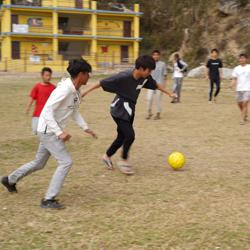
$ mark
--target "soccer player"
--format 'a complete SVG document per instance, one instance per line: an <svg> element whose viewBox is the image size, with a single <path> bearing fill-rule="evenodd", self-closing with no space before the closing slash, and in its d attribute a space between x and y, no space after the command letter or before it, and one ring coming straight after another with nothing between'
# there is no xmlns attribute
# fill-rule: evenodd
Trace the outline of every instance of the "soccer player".
<svg viewBox="0 0 250 250"><path fill-rule="evenodd" d="M36 156L34 160L25 164L7 176L3 177L1 183L7 188L9 192L17 192L16 185L22 178L36 171L44 168L48 160L51 155L57 160L58 164L57 168L51 180L49 187L45 196L41 203L41 208L47 208L60 209L65 207L55 199L58 195L65 179L72 165L72 160L66 148L65 143L72 137L65 129L67 121L71 118L87 133L95 137L96 137L95 133L89 129L87 124L78 111L81 100L81 96L79 90L81 86L86 84L89 78L89 74L91 71L91 67L85 60L81 59L79 60L71 60L67 69L71 77L62 80L50 96L40 116L37 130L40 142Z"/></svg>
<svg viewBox="0 0 250 250"><path fill-rule="evenodd" d="M35 107L33 112L32 123L32 130L34 134L37 134L37 129L39 117L45 104L47 101L50 95L55 88L55 86L50 82L52 77L52 71L49 67L44 67L41 72L42 81L36 84L31 90L29 100L26 109L26 114L28 114L31 107L34 102L35 102Z"/></svg>
<svg viewBox="0 0 250 250"><path fill-rule="evenodd" d="M123 148L121 160L118 165L122 173L129 175L134 174L133 169L128 159L129 157L129 151L135 139L135 133L133 128L133 124L135 113L135 108L137 100L142 88L150 89L154 90L158 89L172 98L174 95L167 92L161 84L159 84L152 78L151 73L155 68L155 60L150 56L141 56L136 60L134 69L128 71L122 72L108 78L104 79L85 90L81 95L84 96L93 90L102 87L104 91L116 94L116 95L111 105L111 115L117 126L117 137L112 144L107 150L102 159L109 169L113 169L111 158L121 146Z"/></svg>
<svg viewBox="0 0 250 250"><path fill-rule="evenodd" d="M188 65L182 60L181 59L179 54L177 52L174 56L173 65L173 91L176 95L171 102L172 103L180 103L181 93L183 81L185 71L186 72Z"/></svg>
<svg viewBox="0 0 250 250"><path fill-rule="evenodd" d="M211 81L210 82L209 101L210 102L213 100L216 104L218 93L219 95L220 90L221 80L223 77L222 71L223 65L222 61L223 60L219 59L219 52L217 48L211 50L211 58L208 60L206 65L207 69L206 74L206 79ZM214 83L216 86L216 91L214 95L213 97L213 95Z"/></svg>
<svg viewBox="0 0 250 250"><path fill-rule="evenodd" d="M166 66L165 62L164 62L160 60L161 56L161 54L159 50L155 50L152 52L152 56L156 63L156 67L155 70L153 70L151 75L156 82L164 87L166 86L167 67ZM162 96L162 92L159 90L152 90L150 89L149 88L147 97L148 101L148 114L146 118L147 119L151 119L152 115L153 117L152 110L152 106L154 97L156 98L157 112L154 118L156 120L160 119L160 115L162 110L161 100Z"/></svg>
<svg viewBox="0 0 250 250"><path fill-rule="evenodd" d="M239 57L239 64L241 64L234 68L232 75L232 87L236 87L236 93L237 93L236 97L241 113L241 120L239 124L244 125L247 120L248 112L248 104L250 97L250 64L247 64L248 58L247 54L246 54L241 53Z"/></svg>

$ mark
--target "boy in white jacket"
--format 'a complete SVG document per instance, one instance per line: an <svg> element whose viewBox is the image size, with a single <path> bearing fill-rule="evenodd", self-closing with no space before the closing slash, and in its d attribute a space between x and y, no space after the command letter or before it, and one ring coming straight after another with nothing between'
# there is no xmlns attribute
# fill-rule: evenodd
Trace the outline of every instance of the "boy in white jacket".
<svg viewBox="0 0 250 250"><path fill-rule="evenodd" d="M51 154L57 160L58 166L51 180L49 187L45 196L41 203L41 208L50 208L59 209L65 207L55 199L59 193L65 179L72 165L72 161L71 157L67 151L65 144L71 137L65 130L67 121L71 118L87 133L95 137L96 137L95 133L89 129L87 124L78 111L81 100L81 98L79 90L81 86L86 84L89 78L89 74L91 71L91 67L84 59L70 61L67 69L71 77L62 80L58 85L58 86L52 93L44 107L39 119L38 128L37 130L40 142L35 160L32 161L22 166L8 176L3 177L1 183L7 188L9 192L17 192L16 183L24 177L40 169L44 168Z"/></svg>

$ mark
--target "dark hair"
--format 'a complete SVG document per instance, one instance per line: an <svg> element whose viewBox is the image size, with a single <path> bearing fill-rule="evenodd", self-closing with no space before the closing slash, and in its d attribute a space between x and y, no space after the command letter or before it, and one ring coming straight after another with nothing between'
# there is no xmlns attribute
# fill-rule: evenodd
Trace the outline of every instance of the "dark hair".
<svg viewBox="0 0 250 250"><path fill-rule="evenodd" d="M242 53L238 56L241 57L245 57L247 60L248 56L246 53Z"/></svg>
<svg viewBox="0 0 250 250"><path fill-rule="evenodd" d="M160 55L162 53L160 51L156 49L157 50L154 50L152 51L152 55L156 53Z"/></svg>
<svg viewBox="0 0 250 250"><path fill-rule="evenodd" d="M74 59L70 61L68 66L67 69L68 72L72 78L78 77L77 76L80 72L87 73L85 72L90 73L92 71L92 67L91 66L86 60L82 59Z"/></svg>
<svg viewBox="0 0 250 250"><path fill-rule="evenodd" d="M48 67L43 67L45 68L42 68L41 72L42 76L45 72L49 72L51 75L53 73L52 69Z"/></svg>
<svg viewBox="0 0 250 250"><path fill-rule="evenodd" d="M175 57L178 61L180 59L180 55L177 53L175 54L174 55L174 59Z"/></svg>
<svg viewBox="0 0 250 250"><path fill-rule="evenodd" d="M146 69L154 70L156 66L155 60L150 56L148 55L145 55L138 57L135 63L135 68L138 69L141 67L142 68L145 70Z"/></svg>
<svg viewBox="0 0 250 250"><path fill-rule="evenodd" d="M219 50L216 48L215 48L211 50L211 53L216 52L218 54L219 54Z"/></svg>

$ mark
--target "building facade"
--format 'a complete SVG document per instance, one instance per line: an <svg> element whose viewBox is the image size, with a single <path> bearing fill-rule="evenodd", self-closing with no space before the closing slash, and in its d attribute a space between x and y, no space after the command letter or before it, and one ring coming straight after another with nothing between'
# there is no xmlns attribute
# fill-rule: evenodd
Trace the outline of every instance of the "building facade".
<svg viewBox="0 0 250 250"><path fill-rule="evenodd" d="M1 35L0 39L1 49L1 55L0 70L9 71L13 70L18 71L35 72L40 70L41 66L51 66L57 71L65 70L68 60L73 58L82 57L86 59L92 64L94 68L113 67L116 65L132 63L139 53L139 44L141 40L139 33L139 26L141 13L138 4L132 5L116 4L104 3L100 4L95 1L83 0L3 0L1 6Z"/></svg>

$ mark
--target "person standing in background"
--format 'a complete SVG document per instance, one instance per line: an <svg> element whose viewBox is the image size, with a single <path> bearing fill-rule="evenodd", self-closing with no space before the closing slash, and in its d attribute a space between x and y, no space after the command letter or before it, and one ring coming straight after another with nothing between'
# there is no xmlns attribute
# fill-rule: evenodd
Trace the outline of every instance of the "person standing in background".
<svg viewBox="0 0 250 250"><path fill-rule="evenodd" d="M28 114L33 103L35 102L35 107L33 112L32 123L32 128L33 134L37 134L38 121L43 108L52 92L56 87L50 82L52 77L52 72L51 68L45 67L44 67L41 72L42 81L38 83L32 88L27 106L26 107L26 114Z"/></svg>
<svg viewBox="0 0 250 250"><path fill-rule="evenodd" d="M181 94L182 86L183 82L184 74L187 70L188 65L181 59L179 54L177 52L174 56L173 65L173 93L177 94L175 95L177 96L172 99L171 103L180 103Z"/></svg>
<svg viewBox="0 0 250 250"><path fill-rule="evenodd" d="M219 95L221 83L221 79L223 78L222 72L223 64L221 59L219 59L219 53L218 49L212 49L211 52L211 57L208 61L206 66L207 68L207 72L206 79L211 81L210 82L209 101L209 102L214 101L216 104L218 93ZM216 91L214 95L213 97L213 95L214 83L216 86Z"/></svg>
<svg viewBox="0 0 250 250"><path fill-rule="evenodd" d="M166 86L167 68L166 63L160 60L161 56L161 54L159 50L155 50L152 52L152 56L156 63L156 67L155 70L152 71L151 75L152 77L156 82L164 87ZM148 108L147 106L148 111L148 115L147 115L146 119L151 119L151 118L153 115L152 111L152 107L154 96L156 99L157 112L154 118L156 120L160 119L160 115L162 111L162 106L161 102L162 96L162 92L159 90L153 90L149 89L147 94Z"/></svg>

